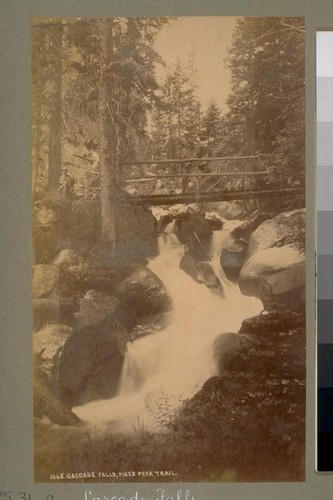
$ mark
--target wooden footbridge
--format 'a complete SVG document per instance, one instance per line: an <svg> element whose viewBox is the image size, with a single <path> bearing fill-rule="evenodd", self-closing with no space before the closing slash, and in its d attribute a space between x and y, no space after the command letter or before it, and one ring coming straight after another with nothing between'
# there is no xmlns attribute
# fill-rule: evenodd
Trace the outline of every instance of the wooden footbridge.
<svg viewBox="0 0 333 500"><path fill-rule="evenodd" d="M278 189L268 183L268 172L260 168L260 156L239 156L237 157L203 158L171 159L167 160L137 161L127 161L119 164L119 182L122 187L122 201L128 204L142 206L148 206L182 204L221 201L257 199L276 197L293 197L299 195L304 195L304 187L293 187ZM256 163L256 169L249 170L248 165Z"/></svg>

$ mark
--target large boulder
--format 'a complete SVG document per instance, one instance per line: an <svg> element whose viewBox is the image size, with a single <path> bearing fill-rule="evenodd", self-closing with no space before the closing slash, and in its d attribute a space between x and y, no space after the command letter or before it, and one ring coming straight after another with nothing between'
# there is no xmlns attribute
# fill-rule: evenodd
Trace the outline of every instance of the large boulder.
<svg viewBox="0 0 333 500"><path fill-rule="evenodd" d="M214 291L223 295L224 294L221 282L220 281L215 274L213 268L209 262L196 262L192 256L188 254L184 254L180 262L180 269L184 270L187 274L193 278L196 282L205 284L208 288Z"/></svg>
<svg viewBox="0 0 333 500"><path fill-rule="evenodd" d="M38 264L33 267L33 298L38 299L42 299L61 295L61 288L63 275L60 267L55 265L43 264Z"/></svg>
<svg viewBox="0 0 333 500"><path fill-rule="evenodd" d="M242 268L239 277L239 286L242 293L246 295L255 296L259 298L261 297L260 286L262 280L268 276L283 270L290 269L302 262L305 262L305 255L293 245L284 245L286 246L269 248L257 252L248 259Z"/></svg>
<svg viewBox="0 0 333 500"><path fill-rule="evenodd" d="M94 265L91 261L82 257L77 251L70 249L64 249L55 258L52 264L39 264L34 266L33 271L33 299L48 299L58 297L72 297L76 295L82 295L90 289L96 289L112 295L114 286L128 270L120 267L114 267Z"/></svg>
<svg viewBox="0 0 333 500"><path fill-rule="evenodd" d="M33 299L33 321L34 331L40 330L44 326L50 324L62 324L72 326L74 319L74 312L78 311L79 303L79 299L76 297L50 297L52 298L38 299Z"/></svg>
<svg viewBox="0 0 333 500"><path fill-rule="evenodd" d="M179 267L189 275L193 277L194 277L196 262L194 258L189 253L185 253L182 257L180 261Z"/></svg>
<svg viewBox="0 0 333 500"><path fill-rule="evenodd" d="M265 308L269 309L272 304L281 306L282 305L287 305L293 309L291 310L304 310L306 298L306 266L304 260L284 270L263 277L259 287L259 294Z"/></svg>
<svg viewBox="0 0 333 500"><path fill-rule="evenodd" d="M80 303L80 310L74 314L74 324L73 328L63 325L48 325L34 334L34 350L39 360L40 370L55 396L69 407L96 399L111 397L115 394L118 386L128 335L124 322L133 327L133 320L120 304L118 298L91 291Z"/></svg>
<svg viewBox="0 0 333 500"><path fill-rule="evenodd" d="M223 289L220 281L215 274L210 262L200 262L196 264L196 268L198 275L198 282L203 283L209 288L216 292L223 294Z"/></svg>
<svg viewBox="0 0 333 500"><path fill-rule="evenodd" d="M233 280L237 278L242 267L246 259L247 249L248 243L243 240L236 240L231 243L223 248L221 252L220 258L220 262L221 266L225 273L228 279L232 279Z"/></svg>
<svg viewBox="0 0 333 500"><path fill-rule="evenodd" d="M133 266L121 267L114 267L94 265L91 261L86 260L80 265L62 266L63 274L63 281L62 292L63 296L69 297L78 294L81 296L92 289L100 291L107 295L113 295L116 285L129 273Z"/></svg>
<svg viewBox="0 0 333 500"><path fill-rule="evenodd" d="M53 265L66 267L77 266L83 264L84 260L83 256L77 251L73 249L64 249L60 251L60 252L57 256L53 261Z"/></svg>
<svg viewBox="0 0 333 500"><path fill-rule="evenodd" d="M168 324L168 317L163 313L154 315L144 316L137 318L137 322L135 326L129 331L130 343L139 338L159 332L166 328Z"/></svg>
<svg viewBox="0 0 333 500"><path fill-rule="evenodd" d="M164 312L170 309L171 305L171 301L167 294L162 282L155 273L145 266L139 266L132 271L115 287L115 295L125 304L126 304L133 313L138 316L146 316Z"/></svg>
<svg viewBox="0 0 333 500"><path fill-rule="evenodd" d="M206 260L209 253L209 246L212 235L212 229L210 223L205 219L205 215L192 209L189 209L177 217L174 227L174 232L181 243L186 245L190 254L197 260Z"/></svg>
<svg viewBox="0 0 333 500"><path fill-rule="evenodd" d="M247 336L229 332L220 335L215 341L214 346L215 358L217 362L218 373L221 377L227 371L241 371L245 369L243 365L244 358L243 354L247 352L253 346L253 342Z"/></svg>
<svg viewBox="0 0 333 500"><path fill-rule="evenodd" d="M149 257L156 256L158 252L157 239L158 235L157 222L149 209L141 207L128 206L124 205L121 210L121 215L119 232L118 251L118 258L123 257L125 263L128 261L137 261L139 257Z"/></svg>
<svg viewBox="0 0 333 500"><path fill-rule="evenodd" d="M208 223L209 224L212 231L218 231L222 229L224 224L221 218L217 217L216 214L206 214L205 217L205 219Z"/></svg>
<svg viewBox="0 0 333 500"><path fill-rule="evenodd" d="M120 320L120 304L117 298L97 293L93 294L89 293L87 298L81 299L80 310L75 315L75 322L72 334L64 346L59 365L59 383L62 393L62 398L72 405L79 404L92 400L115 395L118 385L128 336L127 331Z"/></svg>
<svg viewBox="0 0 333 500"><path fill-rule="evenodd" d="M250 220L246 221L240 225L233 229L232 233L235 238L240 239L248 240L253 232L257 229L259 225L263 223L266 220L270 218L270 214L266 213L259 213L254 215Z"/></svg>
<svg viewBox="0 0 333 500"><path fill-rule="evenodd" d="M84 297L83 306L81 309L82 313L84 310L84 304L88 304L90 303L85 301L90 301L94 304L99 304L100 308L104 303L104 308L106 305L106 310L108 313L108 303L111 298L112 305L113 303L112 310L115 305L116 307L116 314L117 318L127 331L131 330L137 322L137 318L135 313L125 304L120 302L116 297L110 297L100 291L96 290L88 290ZM121 343L122 348L123 350L123 343ZM120 340L123 339L121 335Z"/></svg>
<svg viewBox="0 0 333 500"><path fill-rule="evenodd" d="M67 407L55 395L43 377L35 373L33 383L33 412L35 417L40 418L44 416L48 417L49 420L55 424L63 426L74 426L81 423L80 419Z"/></svg>
<svg viewBox="0 0 333 500"><path fill-rule="evenodd" d="M59 325L51 324L46 326L34 334L33 339L33 347L34 353L39 362L39 372L41 373L56 396L60 398L59 379L59 364L66 342L72 337L72 328L65 325Z"/></svg>
<svg viewBox="0 0 333 500"><path fill-rule="evenodd" d="M135 266L133 263L123 266L119 264L120 257L118 261L109 245L98 242L85 250L82 246L82 252L71 248L66 248L60 251L53 260L52 265L60 269L61 287L61 295L64 297L71 297L77 295L83 296L87 291L92 289L100 291L108 295L112 295L116 284L124 278ZM41 269L41 275L47 268L47 266Z"/></svg>
<svg viewBox="0 0 333 500"><path fill-rule="evenodd" d="M305 209L299 209L288 212L284 212L273 218L262 222L254 232L250 236L248 251L248 258L257 252L267 248L276 247L292 244L299 244L303 249L305 242L305 230L306 216Z"/></svg>

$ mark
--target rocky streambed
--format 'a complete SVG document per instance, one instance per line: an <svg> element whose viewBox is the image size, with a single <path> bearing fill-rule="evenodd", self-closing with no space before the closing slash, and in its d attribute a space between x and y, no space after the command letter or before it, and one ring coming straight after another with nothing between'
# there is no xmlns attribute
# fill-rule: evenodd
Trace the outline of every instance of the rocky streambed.
<svg viewBox="0 0 333 500"><path fill-rule="evenodd" d="M142 430L141 440L136 434L126 459L120 455L113 466L123 468L147 467L147 461L151 461L162 470L170 469L170 463L177 464L178 476L167 480L302 480L304 467L305 387L305 273L304 240L305 210L295 210L275 216L271 214L257 214L231 232L229 241L221 253L221 271L230 279L238 282L242 293L257 297L263 302L263 312L258 316L244 320L239 331L221 335L215 342L216 376L208 380L194 397L186 401L158 438ZM113 262L107 249L98 243L95 232L96 219L90 215L92 223L82 232L85 207L76 208L70 219L64 223L55 209L39 207L36 216L38 221L36 262L33 281L34 303L34 350L35 361L34 404L35 416L72 429L81 422L72 410L73 406L116 395L128 341L163 328L172 304L161 280L146 265L146 260L157 252L156 237L172 221L178 240L187 247L180 267L199 284L206 286L223 300L224 291L209 256L209 243L213 234L222 224L212 216L209 221L200 211L190 208L157 221L145 211L127 215L125 246L127 250L119 262ZM89 449L82 438L80 451L67 441L68 453L66 467L74 468L83 452L86 456L85 463L93 464L99 470L108 470L107 454L99 451L100 442ZM39 480L49 480L48 472L65 465L51 434L36 432L36 465L47 442L54 445L53 462L37 468L40 472ZM46 253L40 245L40 234L47 234L48 242L57 241L57 245L49 244ZM110 436L105 448L114 449L117 438Z"/></svg>

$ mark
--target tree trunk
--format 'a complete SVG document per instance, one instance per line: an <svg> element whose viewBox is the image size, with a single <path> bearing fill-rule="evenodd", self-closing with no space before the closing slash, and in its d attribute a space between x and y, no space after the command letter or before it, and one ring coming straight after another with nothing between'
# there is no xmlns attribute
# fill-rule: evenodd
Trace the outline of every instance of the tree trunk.
<svg viewBox="0 0 333 500"><path fill-rule="evenodd" d="M101 181L101 222L102 240L111 243L114 253L116 248L117 192L117 138L115 121L113 96L114 92L114 83L112 75L113 35L113 19L102 19L100 22L100 41L101 45L100 64L99 112L99 130L100 138L99 149Z"/></svg>
<svg viewBox="0 0 333 500"><path fill-rule="evenodd" d="M62 39L63 29L60 21L50 29L51 35L51 43L50 52L52 55L52 75L51 79L52 89L49 123L49 161L48 182L48 186L51 191L56 191L59 184L59 178L61 173L62 151L62 130L61 132L62 124Z"/></svg>
<svg viewBox="0 0 333 500"><path fill-rule="evenodd" d="M41 50L42 42L41 29L37 28L33 33L32 50L32 194L34 199L36 191L39 174L39 162L40 146L42 123L41 124L42 108L42 81L41 70L42 66L41 57Z"/></svg>
<svg viewBox="0 0 333 500"><path fill-rule="evenodd" d="M42 128L41 119L42 111L41 99L39 95L33 102L33 110L35 121L32 133L32 192L33 200L35 197L39 172L39 159L40 143Z"/></svg>

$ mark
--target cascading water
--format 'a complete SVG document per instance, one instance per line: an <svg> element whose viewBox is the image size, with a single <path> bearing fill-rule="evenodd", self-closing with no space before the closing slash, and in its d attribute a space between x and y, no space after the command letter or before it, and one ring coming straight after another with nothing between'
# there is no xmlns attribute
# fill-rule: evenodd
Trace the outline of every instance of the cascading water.
<svg viewBox="0 0 333 500"><path fill-rule="evenodd" d="M75 413L84 421L91 424L96 432L135 432L138 426L145 429L160 428L162 418L169 418L183 400L194 395L208 378L217 373L214 359L214 342L218 336L224 332L237 332L243 319L258 314L262 307L261 302L254 298L242 296L237 285L230 283L226 278L219 264L219 253L224 242L230 237L227 229L215 232L211 247L211 265L221 281L225 291L225 298L211 291L203 284L199 284L178 267L185 248L172 232L173 227L172 222L159 239L159 255L149 263L149 267L162 281L173 303L173 308L168 319L168 326L163 330L136 340L128 345L118 395L110 400L95 401L74 409Z"/></svg>

